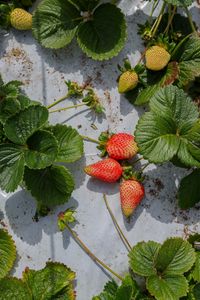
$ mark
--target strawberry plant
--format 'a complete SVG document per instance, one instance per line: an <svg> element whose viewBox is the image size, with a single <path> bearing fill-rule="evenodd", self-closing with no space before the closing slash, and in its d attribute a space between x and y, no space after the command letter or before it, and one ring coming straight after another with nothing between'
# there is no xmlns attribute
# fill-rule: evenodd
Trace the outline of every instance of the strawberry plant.
<svg viewBox="0 0 200 300"><path fill-rule="evenodd" d="M116 5L109 3L102 3L98 0L93 1L89 0L83 1L65 0L67 1L57 0L52 2L51 0L43 0L38 6L33 16L33 34L37 41L43 46L49 48L56 49L64 47L70 43L76 35L79 46L86 55L96 60L102 60L109 59L118 54L124 46L126 39L126 23L124 15Z"/></svg>
<svg viewBox="0 0 200 300"><path fill-rule="evenodd" d="M68 209L68 210L59 214L58 219L58 225L61 231L66 229L70 232L72 236L87 254L98 264L104 268L121 281L121 285L118 285L114 280L110 281L106 284L102 293L92 298L92 300L102 300L106 299L113 300L151 300L149 299L164 300L168 299L175 300L191 299L198 300L199 295L200 277L200 258L198 248L199 235L190 236L188 241L178 237L170 238L168 239L162 244L152 241L146 242L140 242L132 248L128 242L129 254L128 252L130 271L123 277L116 273L93 254L82 241L75 231L71 229L70 225L76 221L74 215L75 211ZM138 276L145 278L145 287L140 286L137 282ZM118 224L117 230L121 230ZM116 220L114 222L116 226Z"/></svg>
<svg viewBox="0 0 200 300"><path fill-rule="evenodd" d="M130 102L135 105L143 105L149 102L149 100L159 88L172 84L184 89L187 90L189 85L200 75L200 38L195 35L188 36L177 44L169 43L166 38L161 37L147 49L145 53L146 65L140 63L133 68L129 63L125 62L124 68L120 68L122 74L119 79L119 87L121 76L128 71L137 73L138 79L138 84L132 88L131 85L129 90L118 90L126 93L125 95Z"/></svg>
<svg viewBox="0 0 200 300"><path fill-rule="evenodd" d="M31 192L31 193L36 200L38 205L37 212L41 214L46 214L46 209L64 203L68 201L74 189L74 180L68 169L64 166L58 165L59 162L71 163L81 158L83 151L83 143L82 138L75 129L69 126L59 124L55 125L50 125L48 121L49 113L47 108L43 106L38 102L32 101L20 93L20 83L16 81L11 81L5 85L1 79L0 90L0 130L1 134L0 153L0 188L7 192L13 192L21 185Z"/></svg>
<svg viewBox="0 0 200 300"><path fill-rule="evenodd" d="M7 232L7 231L0 229L0 300L9 300L13 299L18 300L22 300L24 299L29 300L38 299L36 300L49 299L58 299L75 300L75 293L73 287L73 282L75 278L75 273L69 268L63 264L54 262L48 262L45 267L41 270L36 271L26 268L23 274L22 279L16 279L18 278L8 276L9 271L11 270L14 264L16 257L16 252L15 243Z"/></svg>
<svg viewBox="0 0 200 300"><path fill-rule="evenodd" d="M145 113L140 119L136 128L135 134L136 142L138 143L139 151L148 161L155 163L163 163L167 161L170 161L178 166L189 168L200 168L200 143L199 126L200 124L198 107L193 103L191 98L182 90L177 87L171 85L157 91L149 100L150 111ZM192 173L181 181L180 188L178 195L179 199L179 203L182 208L189 208L199 201L199 169L195 169Z"/></svg>

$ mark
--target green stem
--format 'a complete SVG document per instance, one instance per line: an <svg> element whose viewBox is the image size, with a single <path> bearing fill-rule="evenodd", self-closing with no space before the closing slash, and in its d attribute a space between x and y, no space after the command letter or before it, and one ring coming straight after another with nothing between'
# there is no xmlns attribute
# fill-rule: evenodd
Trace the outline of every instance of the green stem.
<svg viewBox="0 0 200 300"><path fill-rule="evenodd" d="M65 111L70 109L79 107L87 105L84 103L80 103L82 104L72 105L74 106L69 106L65 108L55 109L57 110L51 110L50 113L60 112L61 111Z"/></svg>
<svg viewBox="0 0 200 300"><path fill-rule="evenodd" d="M197 32L194 25L191 14L190 13L187 7L185 5L185 9L190 25L192 30L196 35L197 33Z"/></svg>
<svg viewBox="0 0 200 300"><path fill-rule="evenodd" d="M154 37L159 26L162 20L162 18L164 14L166 6L167 5L166 2L164 2L161 9L160 13L156 21L156 26L155 24L154 29L153 27L151 31L152 33L152 37Z"/></svg>
<svg viewBox="0 0 200 300"><path fill-rule="evenodd" d="M167 34L169 30L169 28L172 22L176 12L176 8L177 9L175 5L173 8L173 10L169 18L167 26L164 32L164 34ZM171 5L170 6L171 8Z"/></svg>
<svg viewBox="0 0 200 300"><path fill-rule="evenodd" d="M141 170L142 173L151 163L148 162Z"/></svg>
<svg viewBox="0 0 200 300"><path fill-rule="evenodd" d="M153 14L155 10L158 5L160 0L154 0L152 7L152 8L149 19L151 21Z"/></svg>
<svg viewBox="0 0 200 300"><path fill-rule="evenodd" d="M66 222L66 227L69 231L75 240L82 248L90 257L92 259L100 265L107 270L116 277L120 280L122 281L123 279L120 275L115 272L103 262L94 255L89 249L81 240L78 236L75 231L74 232Z"/></svg>
<svg viewBox="0 0 200 300"><path fill-rule="evenodd" d="M87 140L97 144L101 144L100 143L99 141L94 139L87 136L81 135L81 137L85 140Z"/></svg>
<svg viewBox="0 0 200 300"><path fill-rule="evenodd" d="M54 106L63 101L67 99L69 96L67 93L66 95L62 97L48 106L47 105L47 109L54 107Z"/></svg>
<svg viewBox="0 0 200 300"><path fill-rule="evenodd" d="M133 161L133 164L135 164L143 159L143 157L139 158L137 160Z"/></svg>
<svg viewBox="0 0 200 300"><path fill-rule="evenodd" d="M103 194L104 201L111 217L115 225L119 235L122 241L127 247L130 252L132 249L132 248L129 242L125 236L116 219L108 203L107 198L105 194Z"/></svg>

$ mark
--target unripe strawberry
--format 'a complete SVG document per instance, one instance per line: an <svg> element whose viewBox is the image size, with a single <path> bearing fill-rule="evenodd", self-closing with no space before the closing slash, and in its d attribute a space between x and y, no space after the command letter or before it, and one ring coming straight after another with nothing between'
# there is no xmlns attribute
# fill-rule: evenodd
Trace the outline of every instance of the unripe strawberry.
<svg viewBox="0 0 200 300"><path fill-rule="evenodd" d="M130 217L133 213L136 207L139 205L143 198L145 194L144 188L142 184L135 180L130 179L130 180L123 180L120 186L120 192L121 206L123 213L126 217Z"/></svg>
<svg viewBox="0 0 200 300"><path fill-rule="evenodd" d="M20 8L16 8L11 12L10 16L10 20L11 24L15 29L22 30L30 30L32 27L32 15L25 10Z"/></svg>
<svg viewBox="0 0 200 300"><path fill-rule="evenodd" d="M137 143L136 143L133 135L125 133L119 133L111 136L106 145L106 150L109 156L110 157L117 160L121 160L130 159L134 157L137 154L138 150Z"/></svg>
<svg viewBox="0 0 200 300"><path fill-rule="evenodd" d="M123 73L122 74L119 79L118 88L119 93L125 93L133 89L137 86L139 80L138 77L137 73L134 71L127 71Z"/></svg>
<svg viewBox="0 0 200 300"><path fill-rule="evenodd" d="M145 55L146 63L146 67L151 70L155 71L159 71L166 67L169 62L171 57L170 55L163 47L154 45L156 46L153 46L151 47L146 51Z"/></svg>
<svg viewBox="0 0 200 300"><path fill-rule="evenodd" d="M121 166L116 160L109 158L103 160L85 167L84 169L85 173L102 181L109 182L109 183L116 182L121 176L123 171Z"/></svg>

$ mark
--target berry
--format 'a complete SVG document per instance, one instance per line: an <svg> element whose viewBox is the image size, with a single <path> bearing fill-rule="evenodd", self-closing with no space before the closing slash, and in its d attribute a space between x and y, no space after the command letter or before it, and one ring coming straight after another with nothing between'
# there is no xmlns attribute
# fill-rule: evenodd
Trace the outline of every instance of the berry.
<svg viewBox="0 0 200 300"><path fill-rule="evenodd" d="M146 63L146 67L151 70L155 71L159 71L166 67L169 62L171 57L170 55L163 47L159 46L152 46L146 51L145 55Z"/></svg>
<svg viewBox="0 0 200 300"><path fill-rule="evenodd" d="M15 29L22 30L30 30L32 27L32 15L25 10L20 8L16 8L11 12L10 19L11 24Z"/></svg>
<svg viewBox="0 0 200 300"><path fill-rule="evenodd" d="M84 169L85 173L102 181L109 182L109 183L116 182L121 176L123 171L121 165L115 160L111 158L108 158L103 160L85 167Z"/></svg>
<svg viewBox="0 0 200 300"><path fill-rule="evenodd" d="M133 135L125 133L119 133L111 136L106 145L106 150L109 156L110 157L117 160L131 159L132 158L137 154L138 150L138 148Z"/></svg>
<svg viewBox="0 0 200 300"><path fill-rule="evenodd" d="M123 213L126 217L130 217L134 211L137 206L139 205L143 198L145 193L144 188L142 184L135 180L130 179L130 180L123 180L120 186L120 192L121 206Z"/></svg>
<svg viewBox="0 0 200 300"><path fill-rule="evenodd" d="M137 73L134 71L127 71L123 73L122 74L119 79L118 88L119 93L125 93L133 89L137 86L139 80L138 77Z"/></svg>

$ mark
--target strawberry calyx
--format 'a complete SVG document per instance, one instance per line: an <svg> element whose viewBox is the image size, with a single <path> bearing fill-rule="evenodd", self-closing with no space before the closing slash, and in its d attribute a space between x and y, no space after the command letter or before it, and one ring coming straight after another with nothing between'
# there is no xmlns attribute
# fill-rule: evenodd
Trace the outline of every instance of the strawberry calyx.
<svg viewBox="0 0 200 300"><path fill-rule="evenodd" d="M112 137L113 133L110 133L107 131L103 132L102 132L99 137L98 139L99 145L98 143L97 149L101 151L101 152L100 156L103 157L105 157L107 154L106 145L109 139Z"/></svg>
<svg viewBox="0 0 200 300"><path fill-rule="evenodd" d="M144 176L142 172L140 171L138 171L134 170L132 166L131 165L127 165L122 167L123 171L122 176L122 180L134 180L139 182L143 182L145 177Z"/></svg>

